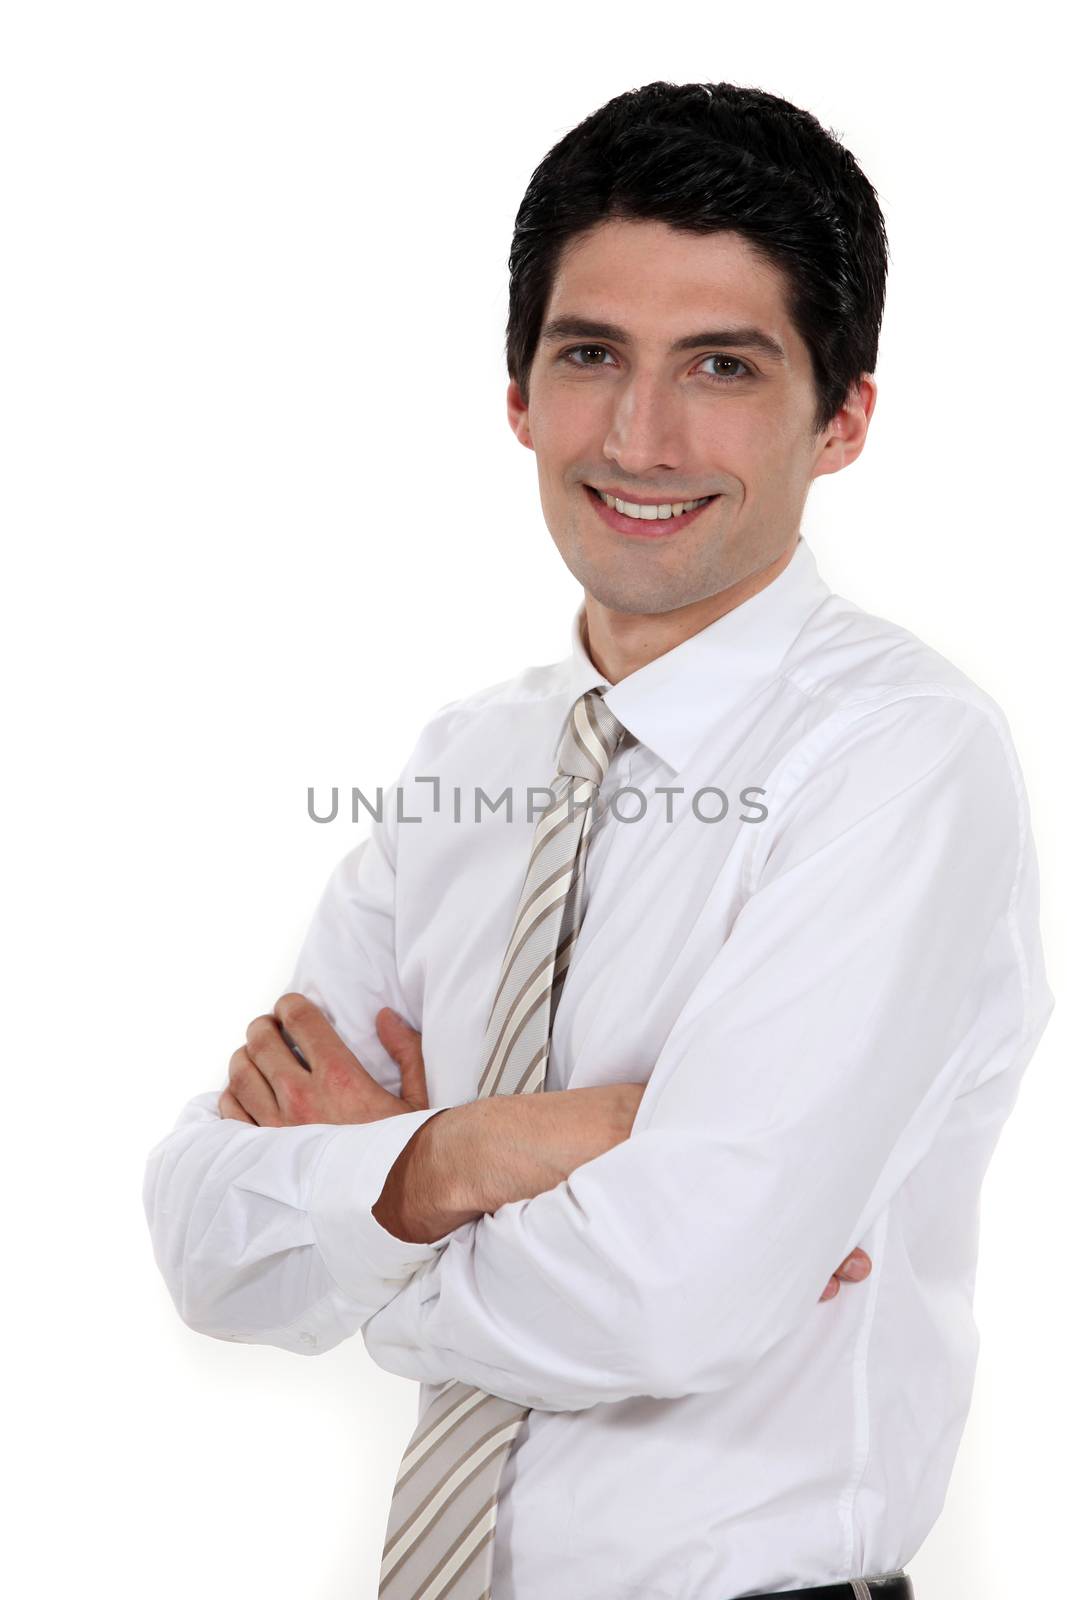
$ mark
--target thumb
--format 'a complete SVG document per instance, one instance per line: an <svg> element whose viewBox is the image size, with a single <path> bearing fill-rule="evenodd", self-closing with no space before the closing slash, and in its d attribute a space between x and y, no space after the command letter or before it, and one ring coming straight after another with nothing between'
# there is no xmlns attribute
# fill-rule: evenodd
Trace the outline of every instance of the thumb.
<svg viewBox="0 0 1067 1600"><path fill-rule="evenodd" d="M386 1049L399 1066L401 1079L401 1097L414 1109L428 1109L429 1105L420 1034L390 1008L386 1007L378 1013L377 1020L379 1035Z"/></svg>

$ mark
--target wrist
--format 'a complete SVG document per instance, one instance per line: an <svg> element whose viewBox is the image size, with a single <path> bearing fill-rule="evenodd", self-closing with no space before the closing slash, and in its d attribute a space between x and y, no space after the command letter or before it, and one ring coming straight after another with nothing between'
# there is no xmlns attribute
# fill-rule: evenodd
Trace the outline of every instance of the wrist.
<svg viewBox="0 0 1067 1600"><path fill-rule="evenodd" d="M435 1243L465 1222L477 1219L483 1210L474 1207L460 1177L460 1170L449 1158L456 1118L468 1107L445 1108L426 1120L402 1149L391 1167L371 1213L383 1228L408 1243Z"/></svg>

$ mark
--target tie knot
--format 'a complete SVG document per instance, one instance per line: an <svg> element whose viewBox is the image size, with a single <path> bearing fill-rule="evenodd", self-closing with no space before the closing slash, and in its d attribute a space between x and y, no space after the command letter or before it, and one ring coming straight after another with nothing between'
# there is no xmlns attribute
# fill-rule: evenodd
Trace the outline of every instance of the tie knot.
<svg viewBox="0 0 1067 1600"><path fill-rule="evenodd" d="M627 731L604 702L602 688L595 688L582 695L573 705L560 743L558 755L558 774L589 780L598 786L602 784L610 762Z"/></svg>

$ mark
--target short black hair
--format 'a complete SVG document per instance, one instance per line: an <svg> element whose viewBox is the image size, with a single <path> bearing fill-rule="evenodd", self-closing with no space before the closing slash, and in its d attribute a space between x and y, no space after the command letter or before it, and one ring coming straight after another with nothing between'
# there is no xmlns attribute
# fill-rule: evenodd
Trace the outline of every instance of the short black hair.
<svg viewBox="0 0 1067 1600"><path fill-rule="evenodd" d="M889 247L877 194L850 152L808 112L762 89L725 83L673 83L657 81L617 95L574 127L548 153L534 171L517 214L509 261L510 286L506 346L507 368L527 403L529 375L562 251L569 242L604 221L655 219L690 233L735 232L785 275L787 312L809 352L818 400L811 430L816 435L826 428L862 375L874 372L885 294Z"/></svg>

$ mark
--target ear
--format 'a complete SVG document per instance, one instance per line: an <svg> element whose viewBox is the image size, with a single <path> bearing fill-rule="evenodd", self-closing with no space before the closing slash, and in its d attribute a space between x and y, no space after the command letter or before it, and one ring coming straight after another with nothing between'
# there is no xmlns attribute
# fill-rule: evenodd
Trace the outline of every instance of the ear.
<svg viewBox="0 0 1067 1600"><path fill-rule="evenodd" d="M845 402L827 428L814 468L813 477L838 471L856 459L863 450L870 421L874 411L877 395L877 387L873 378L867 373L850 392Z"/></svg>
<svg viewBox="0 0 1067 1600"><path fill-rule="evenodd" d="M534 449L529 424L529 407L523 400L517 381L513 379L508 382L506 398L508 421L519 442L529 449Z"/></svg>

